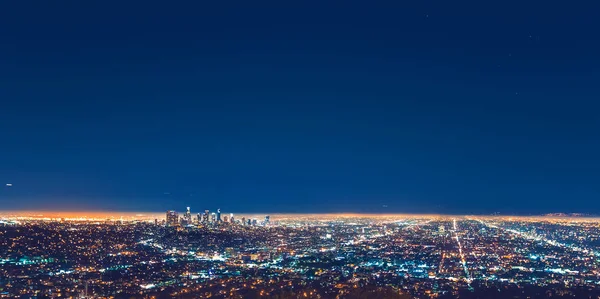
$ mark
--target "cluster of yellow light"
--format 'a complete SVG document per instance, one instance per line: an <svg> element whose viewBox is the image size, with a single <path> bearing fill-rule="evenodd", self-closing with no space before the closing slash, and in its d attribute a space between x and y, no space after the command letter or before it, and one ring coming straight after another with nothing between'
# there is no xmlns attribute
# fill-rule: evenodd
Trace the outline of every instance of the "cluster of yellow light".
<svg viewBox="0 0 600 299"><path fill-rule="evenodd" d="M600 218L587 217L545 216L487 216L465 215L420 214L362 214L358 213L302 214L270 214L272 220L299 220L299 219L328 221L334 219L357 218L386 219L396 219L400 218L405 219L417 218L426 219L441 219L456 218L483 219L507 221L539 221L562 222L600 222ZM164 213L148 212L130 212L108 211L0 211L0 219L31 220L60 221L58 220L71 221L139 221L161 219L165 217ZM264 217L268 213L258 214L248 214L238 213L237 217L256 218Z"/></svg>

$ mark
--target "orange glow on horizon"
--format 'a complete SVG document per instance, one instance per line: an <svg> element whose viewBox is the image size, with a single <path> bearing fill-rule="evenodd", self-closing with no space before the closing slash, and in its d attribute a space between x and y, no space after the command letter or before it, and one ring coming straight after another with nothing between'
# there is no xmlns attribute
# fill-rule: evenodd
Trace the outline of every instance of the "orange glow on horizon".
<svg viewBox="0 0 600 299"><path fill-rule="evenodd" d="M482 219L488 219L522 221L546 220L578 222L599 222L600 218L594 217L572 217L550 216L514 216L476 215L411 214L401 213L380 214L366 213L329 213L325 214L313 213L234 213L237 217L258 218L270 215L272 220L290 220L303 218L317 220L325 220L345 218L363 218L386 219L395 218L399 219L416 218L431 218L442 219L452 217L457 218ZM92 221L121 220L129 221L134 220L140 220L140 221L157 219L161 220L165 218L165 212L134 212L112 211L0 211L0 218L25 218L33 220L37 219L42 220L82 220Z"/></svg>

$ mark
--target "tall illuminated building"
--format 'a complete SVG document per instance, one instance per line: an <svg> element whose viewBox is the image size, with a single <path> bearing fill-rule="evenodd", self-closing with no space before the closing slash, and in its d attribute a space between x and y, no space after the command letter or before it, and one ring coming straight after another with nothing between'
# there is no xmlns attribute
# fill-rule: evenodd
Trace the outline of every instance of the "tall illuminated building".
<svg viewBox="0 0 600 299"><path fill-rule="evenodd" d="M268 215L265 216L264 224L267 225L270 223L270 216Z"/></svg>
<svg viewBox="0 0 600 299"><path fill-rule="evenodd" d="M166 212L166 225L169 226L178 226L179 222L178 221L178 213L175 211L171 210Z"/></svg>
<svg viewBox="0 0 600 299"><path fill-rule="evenodd" d="M217 209L217 214L216 218L217 216L216 220L217 222L221 222L221 213L220 209Z"/></svg>
<svg viewBox="0 0 600 299"><path fill-rule="evenodd" d="M192 223L192 217L190 207L187 207L184 217L183 216L183 221L185 225L188 225Z"/></svg>
<svg viewBox="0 0 600 299"><path fill-rule="evenodd" d="M204 213L202 222L205 224L208 224L209 222L210 211L207 208Z"/></svg>

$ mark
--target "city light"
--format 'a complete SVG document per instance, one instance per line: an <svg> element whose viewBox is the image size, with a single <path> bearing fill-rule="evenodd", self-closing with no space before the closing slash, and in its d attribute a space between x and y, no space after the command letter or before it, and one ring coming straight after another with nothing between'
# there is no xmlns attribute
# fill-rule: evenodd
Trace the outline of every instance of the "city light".
<svg viewBox="0 0 600 299"><path fill-rule="evenodd" d="M142 298L163 295L189 294L193 297L230 298L227 296L272 296L300 290L317 298L344 297L358 288L409 297L426 298L445 296L459 297L501 290L502 294L534 294L540 290L565 295L576 296L581 293L600 295L600 263L598 251L600 227L596 219L577 217L483 217L479 216L322 214L286 215L229 214L219 219L216 213L205 210L194 217L192 208L186 208L184 213L169 211L164 214L134 213L125 214L75 213L46 214L37 212L5 213L0 215L0 276L11 280L0 280L1 297L34 295L45 296L60 293L65 296L96 298L107 297L115 293Z"/></svg>

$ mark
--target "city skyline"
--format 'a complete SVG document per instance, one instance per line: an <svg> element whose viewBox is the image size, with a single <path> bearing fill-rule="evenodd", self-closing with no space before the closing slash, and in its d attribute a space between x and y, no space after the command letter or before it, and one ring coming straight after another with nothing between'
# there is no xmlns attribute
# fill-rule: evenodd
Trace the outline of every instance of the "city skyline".
<svg viewBox="0 0 600 299"><path fill-rule="evenodd" d="M401 217L407 218L422 217L455 218L463 218L474 217L494 219L520 219L524 220L528 219L547 220L565 220L575 222L598 222L600 215L581 213L553 213L533 215L503 214L463 214L391 213L346 213L342 212L334 213L263 213L259 212L249 213L228 211L225 215L233 215L252 219L254 218L258 219L267 216L273 217L274 219L303 217L308 218L330 217L349 218L378 218ZM139 212L115 211L59 211L37 210L0 210L0 219L4 219L16 217L20 217L24 219L55 221L63 218L80 221L91 221L106 220L117 221L121 220L128 221L152 221L156 219L165 220L165 213L175 212L179 221L185 212L185 208L180 210L170 210L159 212L137 211ZM210 211L211 214L216 211L204 209L196 213L192 213L192 217L203 215L205 211Z"/></svg>
<svg viewBox="0 0 600 299"><path fill-rule="evenodd" d="M124 219L45 219L13 216L0 217L0 272L7 280L0 280L0 296L34 296L40 298L54 298L68 296L79 298L240 298L361 298L430 298L583 298L600 295L599 282L600 266L598 244L600 229L597 219L577 219L538 217L456 217L425 215L400 216L330 215L292 215L288 217L265 217L263 224L254 219L245 223L219 223L187 225L171 224L167 221Z"/></svg>
<svg viewBox="0 0 600 299"><path fill-rule="evenodd" d="M561 299L600 298L600 34L600 2L478 1L472 3L436 0L402 1L3 1L0 6L0 298L73 299L518 299L546 298Z"/></svg>

